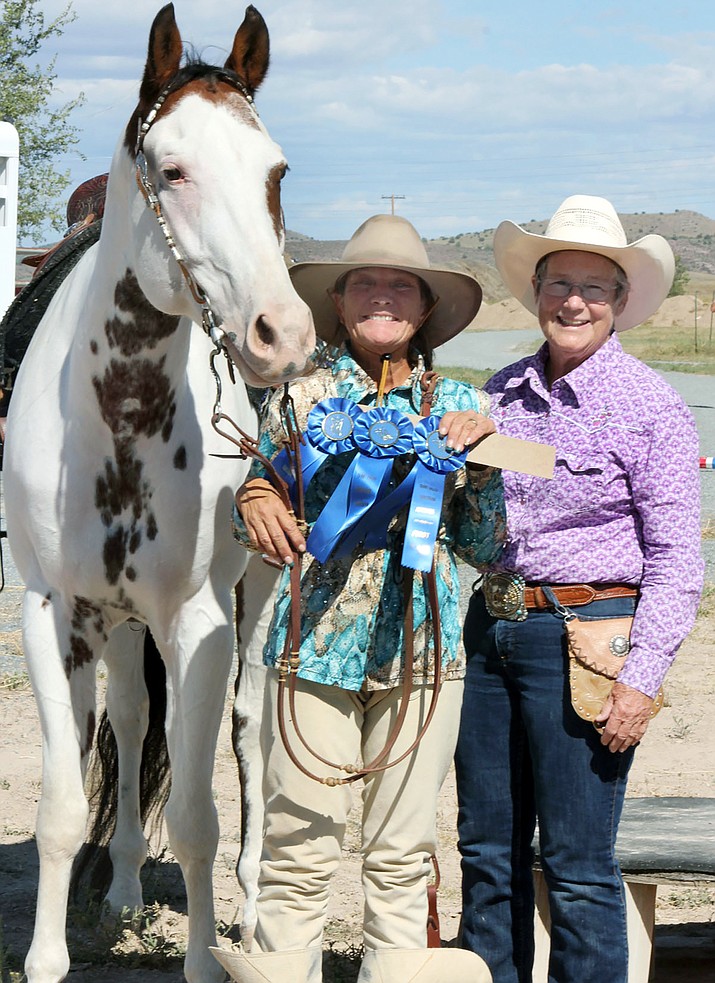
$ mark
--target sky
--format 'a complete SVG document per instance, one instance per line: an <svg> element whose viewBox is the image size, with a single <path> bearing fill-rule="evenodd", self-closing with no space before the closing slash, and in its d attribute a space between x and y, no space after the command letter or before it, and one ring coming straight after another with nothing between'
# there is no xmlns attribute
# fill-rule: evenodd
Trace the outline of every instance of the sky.
<svg viewBox="0 0 715 983"><path fill-rule="evenodd" d="M429 239L492 228L505 218L520 222L550 217L564 198L575 193L603 195L622 213L695 210L715 219L715 4L710 0L627 0L581 4L545 0L255 0L271 34L271 69L255 100L263 121L286 155L291 168L282 185L286 227L317 239L345 239L370 215L395 209ZM77 154L57 159L57 167L71 171L72 186L108 169L114 147L136 103L151 23L162 3L151 0L71 0L76 20L46 45L41 57L55 56L55 99L60 105L84 92L85 102L71 117L81 133ZM174 0L180 33L207 61L223 64L246 5L220 0ZM42 0L40 6L48 19L63 11L65 0Z"/></svg>

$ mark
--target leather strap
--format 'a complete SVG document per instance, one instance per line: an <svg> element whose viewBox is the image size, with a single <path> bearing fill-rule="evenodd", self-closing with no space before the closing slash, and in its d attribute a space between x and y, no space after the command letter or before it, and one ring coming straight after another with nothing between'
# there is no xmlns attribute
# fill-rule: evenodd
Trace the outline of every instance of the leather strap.
<svg viewBox="0 0 715 983"><path fill-rule="evenodd" d="M434 872L434 881L428 885L427 893L428 897L427 942L427 946L431 948L441 948L441 938L439 918L437 904L437 893L440 885L441 877L437 857L433 854L430 858Z"/></svg>
<svg viewBox="0 0 715 983"><path fill-rule="evenodd" d="M422 375L420 382L422 393L422 397L420 409L420 416L425 417L431 415L431 410L434 399L436 386L439 378L436 372L427 369Z"/></svg>
<svg viewBox="0 0 715 983"><path fill-rule="evenodd" d="M600 585L575 584L571 585L549 585L551 591L559 602L565 606L577 606L587 604L593 601L611 598L636 596L638 592L636 587L622 584ZM524 590L524 604L527 609L545 609L553 606L546 596L541 586L526 586Z"/></svg>

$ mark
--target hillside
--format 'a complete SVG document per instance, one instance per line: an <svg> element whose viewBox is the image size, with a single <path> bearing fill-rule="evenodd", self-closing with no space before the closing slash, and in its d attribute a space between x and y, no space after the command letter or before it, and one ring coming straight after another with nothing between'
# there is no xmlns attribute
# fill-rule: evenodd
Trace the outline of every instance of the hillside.
<svg viewBox="0 0 715 983"><path fill-rule="evenodd" d="M715 277L715 221L693 211L677 210L672 213L650 213L620 214L629 242L649 233L664 235L691 275L694 287L704 290L711 289L715 283L709 280ZM493 302L505 299L508 295L494 266L494 260L491 247L494 229L488 229L429 240L425 242L431 263L474 273L482 284L486 301ZM286 252L290 261L296 262L337 260L345 245L345 240L315 240L295 232L287 231ZM516 219L528 231L542 235L546 228L547 220L533 220L525 221Z"/></svg>
<svg viewBox="0 0 715 983"><path fill-rule="evenodd" d="M641 213L619 215L630 242L648 233L657 233L667 238L676 254L680 256L691 277L688 292L698 291L710 297L715 287L715 221L693 211L677 210L672 213ZM491 303L507 299L508 295L495 268L491 246L494 230L489 229L426 240L426 245L431 263L474 273L482 285L486 301ZM286 258L288 262L327 261L339 259L345 245L345 240L317 240L289 229L286 234ZM20 247L17 252L17 266L16 283L25 285L33 271L21 262L24 257L43 250ZM529 232L544 233L547 224L546 220L518 220Z"/></svg>

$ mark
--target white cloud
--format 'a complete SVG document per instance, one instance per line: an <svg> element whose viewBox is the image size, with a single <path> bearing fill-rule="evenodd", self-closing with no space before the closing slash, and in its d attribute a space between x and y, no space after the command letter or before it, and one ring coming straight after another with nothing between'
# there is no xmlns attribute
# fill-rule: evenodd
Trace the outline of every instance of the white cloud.
<svg viewBox="0 0 715 983"><path fill-rule="evenodd" d="M672 30L653 15L646 26L634 2L613 6L595 0L589 24L564 20L561 4L545 0L536 16L525 6L521 18L510 5L475 10L466 0L339 0L257 0L271 32L272 68L256 101L265 123L287 152L292 169L285 183L285 203L291 227L317 237L347 237L362 216L385 208L383 194L405 194L399 209L418 220L426 236L491 225L523 208L520 220L547 215L569 192L580 191L610 195L621 210L664 210L692 207L715 215L715 176L711 163L715 150L715 31L704 20L700 34L683 13L684 30ZM57 42L58 102L64 102L84 90L87 101L74 119L83 131L81 148L91 161L71 167L78 180L91 175L90 163L107 162L132 110L144 61L150 24L162 2L140 0L125 7L98 6L95 0L74 0L78 18ZM213 0L195 4L176 0L176 15L183 37L221 64L244 12ZM61 11L65 0L44 0L43 9L49 17ZM524 48L521 37L531 32L536 42Z"/></svg>

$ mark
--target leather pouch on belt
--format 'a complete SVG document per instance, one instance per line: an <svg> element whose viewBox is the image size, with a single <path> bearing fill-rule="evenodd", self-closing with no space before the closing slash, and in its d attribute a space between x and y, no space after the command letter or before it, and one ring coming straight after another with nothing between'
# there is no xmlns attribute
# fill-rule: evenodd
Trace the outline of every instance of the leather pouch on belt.
<svg viewBox="0 0 715 983"><path fill-rule="evenodd" d="M600 712L626 659L630 646L630 634L633 618L629 617L595 620L581 620L576 615L565 620L568 646L571 701L576 712L582 719L593 721ZM664 697L662 686L654 700L650 715L655 716L663 705Z"/></svg>

